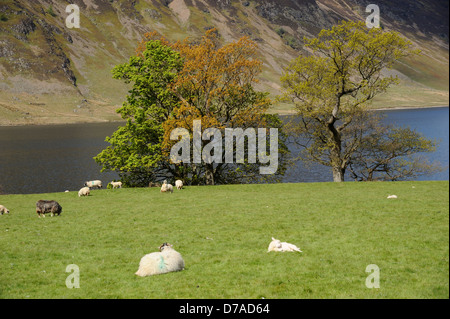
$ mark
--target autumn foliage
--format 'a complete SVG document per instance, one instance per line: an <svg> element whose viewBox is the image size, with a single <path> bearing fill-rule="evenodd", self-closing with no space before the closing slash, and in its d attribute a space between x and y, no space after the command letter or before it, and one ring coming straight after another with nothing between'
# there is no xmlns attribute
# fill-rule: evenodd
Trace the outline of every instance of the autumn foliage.
<svg viewBox="0 0 450 319"><path fill-rule="evenodd" d="M243 165L239 167L225 164L216 165L208 164L200 165L175 164L170 161L170 149L177 142L170 140L170 132L177 128L185 128L192 134L193 120L201 120L202 128L216 128L220 130L227 128L269 127L269 125L282 126L277 118L264 115L271 104L268 93L257 91L254 86L258 82L257 77L261 72L262 61L257 58L257 44L246 36L236 41L223 46L216 30L212 28L199 41L186 40L171 42L155 32L145 34L136 51L136 55L130 58L130 63L115 67L115 77L134 84L123 107L118 110L128 122L129 129L124 129L108 140L113 146L99 155L96 159L106 169L114 170L124 175L130 176L130 165L116 166L111 163L128 161L126 155L135 160L131 166L137 169L139 180L152 179L183 178L187 183L208 184L250 181L258 178L252 165ZM138 140L141 147L135 148L126 141ZM119 137L119 135L128 136L127 140ZM146 159L147 163L141 163L139 159ZM142 140L137 133L147 137Z"/></svg>

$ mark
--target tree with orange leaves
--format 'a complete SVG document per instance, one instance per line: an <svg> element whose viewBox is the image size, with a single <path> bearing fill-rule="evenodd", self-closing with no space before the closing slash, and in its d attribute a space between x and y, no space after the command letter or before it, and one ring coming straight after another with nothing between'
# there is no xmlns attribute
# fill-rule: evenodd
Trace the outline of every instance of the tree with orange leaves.
<svg viewBox="0 0 450 319"><path fill-rule="evenodd" d="M256 58L257 54L257 44L247 37L243 37L237 41L221 46L215 29L206 32L205 36L197 43L193 43L188 40L175 43L173 47L184 59L184 65L173 85L173 91L182 103L174 111L171 116L163 125L165 133L163 143L166 156L175 142L170 139L170 132L177 128L186 128L192 137L193 131L193 120L197 119L201 120L202 128L216 128L223 133L225 129L239 128L244 130L248 128L269 127L276 127L281 129L281 123L276 116L268 117L265 113L271 104L268 93L255 91L254 85L258 82L257 77L261 71L262 61ZM211 185L215 184L253 182L259 179L272 179L276 176L262 176L258 172L256 163L249 163L248 158L242 163L229 163L223 158L216 163L203 162L200 165L191 160L187 163L179 163L175 165L174 176L190 182ZM282 156L286 154L285 144L281 142ZM208 145L209 141L202 140L202 148ZM284 171L284 166L281 166L280 173ZM226 152L221 152L224 157Z"/></svg>

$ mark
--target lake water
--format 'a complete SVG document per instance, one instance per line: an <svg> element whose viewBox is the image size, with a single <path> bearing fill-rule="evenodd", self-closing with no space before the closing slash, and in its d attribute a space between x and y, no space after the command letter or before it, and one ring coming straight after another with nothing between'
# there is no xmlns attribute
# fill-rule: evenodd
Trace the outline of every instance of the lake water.
<svg viewBox="0 0 450 319"><path fill-rule="evenodd" d="M435 152L423 155L431 162L438 161L444 168L444 170L431 175L418 176L417 180L449 180L449 107L436 107L434 108L404 109L383 111L382 113L386 116L383 122L403 127L408 127L415 129L429 139L439 142L438 146ZM286 172L283 182L333 182L331 170L327 167L316 164L308 166L301 162L297 162L297 164ZM295 146L291 145L289 147L291 151L295 151ZM350 180L347 176L345 180Z"/></svg>
<svg viewBox="0 0 450 319"><path fill-rule="evenodd" d="M110 144L105 142L105 137L111 135L121 123L97 123L95 124L83 124L44 126L0 127L0 193L15 194L23 194L71 191L78 191L87 180L96 179L103 180L105 188L108 182L118 178L117 174L109 172L100 173L100 168L92 158ZM432 161L436 160L446 167L445 171L429 176L423 176L419 180L449 180L449 107L435 108L386 111L386 121L402 126L408 126L422 133L428 138L440 141L437 151L428 155ZM302 163L298 163L287 172L283 182L319 182L332 181L331 173L328 168L317 165L307 167Z"/></svg>

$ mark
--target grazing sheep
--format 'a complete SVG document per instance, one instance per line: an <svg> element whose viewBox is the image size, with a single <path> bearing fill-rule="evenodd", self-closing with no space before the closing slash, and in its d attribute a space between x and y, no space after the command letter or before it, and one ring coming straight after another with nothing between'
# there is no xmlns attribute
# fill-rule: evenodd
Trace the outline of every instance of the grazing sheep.
<svg viewBox="0 0 450 319"><path fill-rule="evenodd" d="M90 194L90 188L88 187L83 187L85 188L81 188L78 193L78 195L79 197L84 196L89 196Z"/></svg>
<svg viewBox="0 0 450 319"><path fill-rule="evenodd" d="M59 216L62 212L62 208L59 204L59 203L53 200L47 201L49 200L39 200L36 204L36 213L37 213L39 218L40 218L42 214L44 218L46 213L51 213L51 217L55 214Z"/></svg>
<svg viewBox="0 0 450 319"><path fill-rule="evenodd" d="M173 186L171 184L167 184L167 183L166 179L163 183L163 185L161 187L161 192L168 192L173 193Z"/></svg>
<svg viewBox="0 0 450 319"><path fill-rule="evenodd" d="M276 239L272 237L272 242L269 244L268 251L269 252L273 251L278 252L284 252L288 251L291 252L293 251L302 252L297 246L285 242L281 242L281 241Z"/></svg>
<svg viewBox="0 0 450 319"><path fill-rule="evenodd" d="M176 188L180 190L183 188L183 182L181 180L177 180L175 183Z"/></svg>
<svg viewBox="0 0 450 319"><path fill-rule="evenodd" d="M113 180L110 184L112 185L113 189L118 188L122 188L122 182L118 181L120 182L114 182Z"/></svg>
<svg viewBox="0 0 450 319"><path fill-rule="evenodd" d="M148 254L141 258L138 271L135 274L142 277L161 274L172 272L180 271L184 269L185 264L181 254L174 250L172 245L167 243L163 243L159 248L160 252L156 252Z"/></svg>
<svg viewBox="0 0 450 319"><path fill-rule="evenodd" d="M389 199L396 199L399 198L395 195L390 195L386 198Z"/></svg>
<svg viewBox="0 0 450 319"><path fill-rule="evenodd" d="M95 188L94 187L98 188L102 188L102 182L99 180L92 180L94 181L89 181L85 182L84 186L91 188Z"/></svg>
<svg viewBox="0 0 450 319"><path fill-rule="evenodd" d="M9 210L5 207L6 206L0 205L0 215L7 214L9 214Z"/></svg>

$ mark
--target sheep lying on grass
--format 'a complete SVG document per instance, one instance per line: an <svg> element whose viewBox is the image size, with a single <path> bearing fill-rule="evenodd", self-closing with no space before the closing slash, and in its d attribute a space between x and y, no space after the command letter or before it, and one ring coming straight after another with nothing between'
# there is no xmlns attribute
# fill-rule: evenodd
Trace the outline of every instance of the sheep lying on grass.
<svg viewBox="0 0 450 319"><path fill-rule="evenodd" d="M111 184L113 189L118 188L122 188L122 182L118 181L120 182L113 182L109 183Z"/></svg>
<svg viewBox="0 0 450 319"><path fill-rule="evenodd" d="M0 205L0 215L7 214L9 214L9 210L5 207L6 206Z"/></svg>
<svg viewBox="0 0 450 319"><path fill-rule="evenodd" d="M389 199L396 199L399 198L395 195L390 195L386 198Z"/></svg>
<svg viewBox="0 0 450 319"><path fill-rule="evenodd" d="M172 272L180 271L184 269L185 264L181 254L174 250L172 245L167 243L163 243L159 248L161 252L156 252L148 254L141 258L138 271L135 274L142 277L161 274Z"/></svg>
<svg viewBox="0 0 450 319"><path fill-rule="evenodd" d="M288 251L290 252L294 251L298 252L302 252L297 246L285 242L281 242L281 241L276 239L272 237L272 241L269 245L268 250L268 252L274 251L277 252L284 252Z"/></svg>
<svg viewBox="0 0 450 319"><path fill-rule="evenodd" d="M90 188L88 187L83 187L85 188L81 188L78 193L78 195L79 197L84 196L89 196L90 194Z"/></svg>
<svg viewBox="0 0 450 319"><path fill-rule="evenodd" d="M161 187L161 192L165 193L166 192L174 193L173 192L173 186L171 184L167 184L167 183L166 179L163 183L163 185Z"/></svg>

